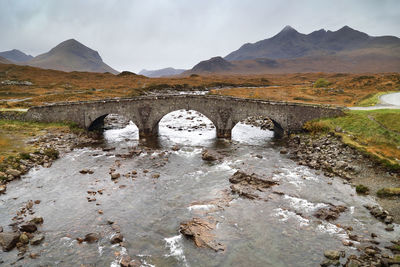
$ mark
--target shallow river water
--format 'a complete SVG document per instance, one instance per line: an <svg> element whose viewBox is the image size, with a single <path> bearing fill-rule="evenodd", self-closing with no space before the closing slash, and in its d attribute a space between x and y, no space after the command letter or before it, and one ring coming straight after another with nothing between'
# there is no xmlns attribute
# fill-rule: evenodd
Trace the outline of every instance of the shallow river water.
<svg viewBox="0 0 400 267"><path fill-rule="evenodd" d="M299 166L280 152L279 146L275 144L272 132L241 124L234 128L232 142L217 139L211 122L197 112L184 110L171 113L160 122L160 136L156 145L151 148L140 147L136 125L130 124L122 129L107 130L104 134L104 144L90 148L76 149L64 155L49 168L39 168L32 170L20 180L9 184L6 195L0 196L0 225L5 226L11 223L17 211L29 200L41 200L33 208L35 215L44 217L44 224L38 229L45 234L45 239L38 247L31 246L29 251L41 254L37 259L23 258L16 262L14 266L78 266L82 264L93 266L118 266L122 255L126 254L141 262L142 266L317 266L323 259L323 252L327 249L345 250L347 255L358 253L354 248L342 246L342 241L349 238L344 230L334 224L352 226L356 234L367 236L372 232L376 233L383 245L400 233L397 224L394 232L385 232L383 224L370 215L364 204L376 204L372 198L355 195L355 190L338 178L328 178L304 166ZM224 190L229 190L229 177L238 169L276 180L279 184L260 194L264 200L251 200L237 197L224 209L213 212L212 216L219 221L214 232L218 241L226 246L226 251L218 252L205 248L197 248L193 242L179 233L179 223L200 216L213 205L192 205L193 202L219 198ZM328 203L348 206L347 210L333 223L319 220L312 215L318 208L326 207ZM209 163L202 160L201 153L204 147L217 150L224 155L224 160ZM15 248L12 252L0 252L5 267L16 261L18 252ZM83 237L88 233L99 233L101 238L95 243L77 243L76 238ZM110 244L110 239L119 227L124 237L124 246ZM126 153L135 146L139 146L144 152L131 158L122 158L117 155ZM112 166L122 175L116 183L110 179L109 171ZM80 174L81 169L92 169L94 174ZM123 175L134 170L138 173L134 177ZM91 195L87 192L101 190L102 194ZM176 144L181 148L173 152L172 147ZM159 178L152 178L155 173L161 174ZM103 148L117 148L109 152ZM89 202L87 197L97 200ZM107 221L114 221L113 227Z"/></svg>

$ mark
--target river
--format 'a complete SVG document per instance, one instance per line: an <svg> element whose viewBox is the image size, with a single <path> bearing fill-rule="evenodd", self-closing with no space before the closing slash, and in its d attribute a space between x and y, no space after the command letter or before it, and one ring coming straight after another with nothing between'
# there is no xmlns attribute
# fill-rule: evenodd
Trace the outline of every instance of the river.
<svg viewBox="0 0 400 267"><path fill-rule="evenodd" d="M383 246L400 233L398 224L393 232L385 232L384 224L372 217L363 204L377 205L372 197L357 195L352 187L339 178L329 178L307 167L298 165L280 152L280 148L273 138L273 133L240 123L234 128L232 141L217 140L212 122L197 112L180 110L169 114L160 121L160 136L157 143L145 148L138 142L138 129L132 123L121 129L111 129L104 132L104 142L98 146L76 149L64 155L49 168L40 167L32 170L20 180L9 183L6 195L0 196L0 225L5 226L11 223L17 211L29 200L41 200L33 208L35 215L44 217L44 224L38 229L45 234L45 240L38 246L31 246L30 251L41 255L36 259L22 258L13 266L80 266L118 266L122 255L128 255L140 262L142 266L316 266L324 259L323 252L327 249L344 250L347 255L359 253L354 247L344 247L341 242L350 238L340 225L351 226L356 234L367 237L372 232L377 234ZM238 169L266 177L280 183L264 192L259 192L263 200L251 200L235 196L227 207L204 214L213 205L198 205L193 202L210 200L221 196L230 186L229 178ZM197 248L193 242L179 233L179 224L194 217L213 216L218 222L214 232L217 240L226 246L225 252L218 252L205 248ZM322 221L313 216L316 210L329 204L343 205L349 208L334 222ZM210 163L202 160L201 153L204 148L213 149L224 155L223 160ZM10 266L17 258L18 250L0 253L4 266ZM99 233L100 241L93 243L79 243L76 239L89 233ZM123 246L110 244L110 239L119 229L124 238ZM135 146L143 152L131 158L118 157L118 154L125 154ZM115 168L122 176L114 182L110 179L110 168ZM92 169L94 174L80 174L81 169ZM172 149L176 144L180 147L176 152ZM159 174L160 178L153 178L154 173ZM123 175L132 172L137 175Z"/></svg>

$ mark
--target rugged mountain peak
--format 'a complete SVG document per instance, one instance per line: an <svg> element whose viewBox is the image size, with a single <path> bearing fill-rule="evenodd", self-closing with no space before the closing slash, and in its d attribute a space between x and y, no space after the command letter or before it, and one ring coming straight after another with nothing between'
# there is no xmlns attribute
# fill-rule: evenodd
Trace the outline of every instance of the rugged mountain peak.
<svg viewBox="0 0 400 267"><path fill-rule="evenodd" d="M54 69L65 71L78 71L101 72L108 72L116 74L119 73L104 63L98 52L86 46L74 39L69 39L62 42L53 48L48 52L40 55L31 60L28 64L34 66L45 68Z"/></svg>
<svg viewBox="0 0 400 267"><path fill-rule="evenodd" d="M12 62L18 63L21 62L25 62L31 60L33 57L30 55L28 55L19 50L15 49L12 49L12 50L1 52L0 51L0 56Z"/></svg>
<svg viewBox="0 0 400 267"><path fill-rule="evenodd" d="M221 72L230 70L232 68L233 64L219 56L212 58L208 60L202 61L193 67L191 71L194 72L208 72L221 71Z"/></svg>
<svg viewBox="0 0 400 267"><path fill-rule="evenodd" d="M297 30L296 30L292 27L290 25L286 25L281 31L281 33L284 32L297 32Z"/></svg>

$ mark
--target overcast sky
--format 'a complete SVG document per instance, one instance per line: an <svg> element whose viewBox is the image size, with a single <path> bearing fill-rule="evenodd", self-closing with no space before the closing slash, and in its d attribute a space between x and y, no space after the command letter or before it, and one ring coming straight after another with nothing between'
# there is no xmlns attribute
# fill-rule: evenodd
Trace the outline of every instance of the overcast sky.
<svg viewBox="0 0 400 267"><path fill-rule="evenodd" d="M62 41L72 38L99 52L105 62L119 71L128 70L137 72L144 68L155 69L167 67L184 68L191 68L200 61L215 56L224 56L248 42L254 42L271 37L280 31L285 25L289 25L303 33L309 33L319 29L336 30L346 25L374 36L381 35L391 35L400 36L400 0L275 0L102 0L0 0L0 51L19 49L34 56L46 52Z"/></svg>

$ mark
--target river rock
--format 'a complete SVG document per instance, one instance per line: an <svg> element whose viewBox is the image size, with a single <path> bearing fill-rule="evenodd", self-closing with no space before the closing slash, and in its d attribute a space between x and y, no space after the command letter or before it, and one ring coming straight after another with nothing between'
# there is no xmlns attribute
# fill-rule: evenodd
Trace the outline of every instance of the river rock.
<svg viewBox="0 0 400 267"><path fill-rule="evenodd" d="M36 235L31 239L30 244L33 245L39 245L44 239L45 238L43 234L39 234L37 235Z"/></svg>
<svg viewBox="0 0 400 267"><path fill-rule="evenodd" d="M88 243L93 243L98 241L99 237L100 236L96 233L88 233L90 234L86 234L84 239L82 240Z"/></svg>
<svg viewBox="0 0 400 267"><path fill-rule="evenodd" d="M215 221L208 221L204 219L198 218L194 218L191 220L180 224L180 232L187 237L191 238L195 243L197 247L207 247L212 249L215 251L222 251L226 249L222 244L215 241L215 235L210 232L215 229L216 223Z"/></svg>
<svg viewBox="0 0 400 267"><path fill-rule="evenodd" d="M0 234L0 244L2 247L3 251L9 251L13 249L16 245L19 240L19 234L17 233L3 232L1 233Z"/></svg>
<svg viewBox="0 0 400 267"><path fill-rule="evenodd" d="M37 229L36 225L32 223L27 223L22 225L21 224L20 229L21 231L31 233L35 232Z"/></svg>
<svg viewBox="0 0 400 267"><path fill-rule="evenodd" d="M339 205L337 206L332 205L331 207L327 208L321 208L317 210L314 214L314 216L320 219L329 221L331 220L335 220L341 215L339 214L347 210L347 207Z"/></svg>
<svg viewBox="0 0 400 267"><path fill-rule="evenodd" d="M43 217L34 217L34 218L29 221L36 224L42 224L44 221Z"/></svg>
<svg viewBox="0 0 400 267"><path fill-rule="evenodd" d="M7 174L12 176L16 178L19 177L20 177L21 173L20 171L13 169L8 169L6 172Z"/></svg>
<svg viewBox="0 0 400 267"><path fill-rule="evenodd" d="M265 191L265 189L278 184L277 182L265 179L258 176L254 174L248 174L242 171L238 171L232 175L229 180L232 184L230 187L233 192L250 199L254 199L258 198L257 191Z"/></svg>
<svg viewBox="0 0 400 267"><path fill-rule="evenodd" d="M5 193L7 188L6 185L0 185L0 194L4 194Z"/></svg>
<svg viewBox="0 0 400 267"><path fill-rule="evenodd" d="M114 180L120 178L121 174L120 176L120 173L111 173L111 179Z"/></svg>
<svg viewBox="0 0 400 267"><path fill-rule="evenodd" d="M324 255L327 259L332 260L338 260L340 257L340 252L335 250L326 250L324 253Z"/></svg>
<svg viewBox="0 0 400 267"><path fill-rule="evenodd" d="M115 234L115 236L114 234L110 240L111 244L115 244L120 243L123 241L123 235L121 234Z"/></svg>
<svg viewBox="0 0 400 267"><path fill-rule="evenodd" d="M24 244L30 243L29 242L29 237L24 233L22 233L19 237L19 241Z"/></svg>
<svg viewBox="0 0 400 267"><path fill-rule="evenodd" d="M81 174L92 174L95 172L93 170L87 169L83 169L79 171Z"/></svg>
<svg viewBox="0 0 400 267"><path fill-rule="evenodd" d="M202 159L205 161L210 161L208 162L215 161L221 156L216 152L214 151L210 151L205 149L205 150L202 151Z"/></svg>

